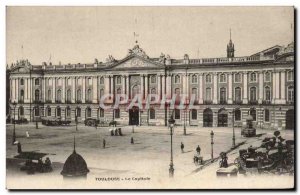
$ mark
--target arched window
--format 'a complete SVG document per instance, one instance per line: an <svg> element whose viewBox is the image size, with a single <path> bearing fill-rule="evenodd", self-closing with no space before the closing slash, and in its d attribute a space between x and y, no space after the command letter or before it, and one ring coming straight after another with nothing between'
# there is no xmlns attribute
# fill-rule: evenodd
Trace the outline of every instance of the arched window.
<svg viewBox="0 0 300 195"><path fill-rule="evenodd" d="M211 83L212 81L212 79L211 74L207 74L209 75L206 75L205 79L206 83Z"/></svg>
<svg viewBox="0 0 300 195"><path fill-rule="evenodd" d="M58 107L56 109L56 115L57 117L61 117L61 109L62 108Z"/></svg>
<svg viewBox="0 0 300 195"><path fill-rule="evenodd" d="M121 78L122 77L118 76L116 78L116 84L121 84Z"/></svg>
<svg viewBox="0 0 300 195"><path fill-rule="evenodd" d="M178 96L180 95L180 88L175 88L175 91L174 91L177 97Z"/></svg>
<svg viewBox="0 0 300 195"><path fill-rule="evenodd" d="M87 118L91 118L91 108L89 106L86 110L86 116Z"/></svg>
<svg viewBox="0 0 300 195"><path fill-rule="evenodd" d="M101 108L99 110L100 113L99 114L100 118L103 118L104 116L104 110L105 109Z"/></svg>
<svg viewBox="0 0 300 195"><path fill-rule="evenodd" d="M71 86L71 78L67 78L67 85L70 86Z"/></svg>
<svg viewBox="0 0 300 195"><path fill-rule="evenodd" d="M234 73L234 82L236 83L240 83L241 81L241 74L240 73L236 73L235 75Z"/></svg>
<svg viewBox="0 0 300 195"><path fill-rule="evenodd" d="M24 110L23 106L20 106L19 109L19 114L20 116L24 116Z"/></svg>
<svg viewBox="0 0 300 195"><path fill-rule="evenodd" d="M67 91L67 102L70 103L71 101L71 90L69 88Z"/></svg>
<svg viewBox="0 0 300 195"><path fill-rule="evenodd" d="M35 91L35 100L38 101L40 100L40 92L37 88Z"/></svg>
<svg viewBox="0 0 300 195"><path fill-rule="evenodd" d="M50 101L52 100L52 94L50 89L49 88L47 96L47 100Z"/></svg>
<svg viewBox="0 0 300 195"><path fill-rule="evenodd" d="M241 88L240 87L236 87L235 90L235 101L241 101Z"/></svg>
<svg viewBox="0 0 300 195"><path fill-rule="evenodd" d="M77 101L81 101L81 90L79 88L77 91Z"/></svg>
<svg viewBox="0 0 300 195"><path fill-rule="evenodd" d="M156 76L154 75L153 74L150 78L151 83L156 83Z"/></svg>
<svg viewBox="0 0 300 195"><path fill-rule="evenodd" d="M180 110L178 109L176 109L174 110L175 114L175 119L180 119Z"/></svg>
<svg viewBox="0 0 300 195"><path fill-rule="evenodd" d="M180 77L181 76L177 75L175 77L175 82L176 84L180 83Z"/></svg>
<svg viewBox="0 0 300 195"><path fill-rule="evenodd" d="M51 108L49 107L47 107L47 116L51 116Z"/></svg>
<svg viewBox="0 0 300 195"><path fill-rule="evenodd" d="M61 92L60 88L57 92L57 101L60 102L61 102Z"/></svg>
<svg viewBox="0 0 300 195"><path fill-rule="evenodd" d="M288 71L287 74L287 80L290 81L294 81L294 72L292 71Z"/></svg>
<svg viewBox="0 0 300 195"><path fill-rule="evenodd" d="M267 86L265 88L265 100L270 101L271 99L271 93L270 88L271 87Z"/></svg>
<svg viewBox="0 0 300 195"><path fill-rule="evenodd" d="M220 82L222 83L226 82L226 76L223 72L221 75L220 73Z"/></svg>
<svg viewBox="0 0 300 195"><path fill-rule="evenodd" d="M196 109L192 109L191 113L192 117L192 120L197 120L197 110Z"/></svg>
<svg viewBox="0 0 300 195"><path fill-rule="evenodd" d="M121 89L119 87L117 90L117 94L121 94Z"/></svg>
<svg viewBox="0 0 300 195"><path fill-rule="evenodd" d="M255 74L254 72L250 74L250 82L256 82L257 81L256 72Z"/></svg>
<svg viewBox="0 0 300 195"><path fill-rule="evenodd" d="M226 102L226 88L222 87L221 89L220 87L220 103L222 104Z"/></svg>
<svg viewBox="0 0 300 195"><path fill-rule="evenodd" d="M76 115L77 117L81 117L81 108L79 106L76 110Z"/></svg>
<svg viewBox="0 0 300 195"><path fill-rule="evenodd" d="M138 93L139 95L139 88L136 84L132 89L132 98L134 98Z"/></svg>
<svg viewBox="0 0 300 195"><path fill-rule="evenodd" d="M193 75L192 78L192 83L197 83L198 82L197 79L197 75Z"/></svg>
<svg viewBox="0 0 300 195"><path fill-rule="evenodd" d="M289 101L293 102L294 100L294 87L293 86L289 86L288 89L288 101Z"/></svg>
<svg viewBox="0 0 300 195"><path fill-rule="evenodd" d="M20 92L20 99L23 103L24 99L24 92L23 88Z"/></svg>
<svg viewBox="0 0 300 195"><path fill-rule="evenodd" d="M81 78L77 78L77 85L81 85Z"/></svg>
<svg viewBox="0 0 300 195"><path fill-rule="evenodd" d="M210 101L211 99L211 95L212 97L211 92L211 88L206 88L206 92L205 96L206 94L205 98L206 96L206 100Z"/></svg>
<svg viewBox="0 0 300 195"><path fill-rule="evenodd" d="M89 77L88 80L88 85L92 85L92 78Z"/></svg>
<svg viewBox="0 0 300 195"><path fill-rule="evenodd" d="M34 116L39 116L39 107L34 107Z"/></svg>
<svg viewBox="0 0 300 195"><path fill-rule="evenodd" d="M36 78L35 81L35 85L39 85L39 78Z"/></svg>
<svg viewBox="0 0 300 195"><path fill-rule="evenodd" d="M20 85L24 85L24 80L23 77L20 81Z"/></svg>
<svg viewBox="0 0 300 195"><path fill-rule="evenodd" d="M88 89L87 92L87 101L91 101L92 99L92 93L91 89Z"/></svg>
<svg viewBox="0 0 300 195"><path fill-rule="evenodd" d="M266 72L265 75L265 82L270 82L271 80L271 73L270 72Z"/></svg>
<svg viewBox="0 0 300 195"><path fill-rule="evenodd" d="M104 89L100 89L100 99L104 94Z"/></svg>
<svg viewBox="0 0 300 195"><path fill-rule="evenodd" d="M156 109L152 108L150 110L150 119L155 119L155 110Z"/></svg>
<svg viewBox="0 0 300 195"><path fill-rule="evenodd" d="M120 109L115 109L115 118L120 118Z"/></svg>
<svg viewBox="0 0 300 195"><path fill-rule="evenodd" d="M52 78L49 78L48 81L48 86L52 86Z"/></svg>
<svg viewBox="0 0 300 195"><path fill-rule="evenodd" d="M60 78L58 78L57 82L58 86L61 86L62 84L62 79Z"/></svg>
<svg viewBox="0 0 300 195"><path fill-rule="evenodd" d="M255 108L251 108L250 110L250 114L253 118L253 121L256 121L256 112Z"/></svg>
<svg viewBox="0 0 300 195"><path fill-rule="evenodd" d="M196 101L198 99L197 94L197 90L198 92L197 88L192 88L192 97L193 95Z"/></svg>
<svg viewBox="0 0 300 195"><path fill-rule="evenodd" d="M269 122L270 120L270 113L268 109L265 109L265 113L264 111L265 115L265 122Z"/></svg>
<svg viewBox="0 0 300 195"><path fill-rule="evenodd" d="M104 77L101 77L100 80L100 84L104 84Z"/></svg>
<svg viewBox="0 0 300 195"><path fill-rule="evenodd" d="M234 116L235 116L234 120L236 121L240 121L241 119L241 110L239 109L235 109L235 111Z"/></svg>
<svg viewBox="0 0 300 195"><path fill-rule="evenodd" d="M70 118L71 116L71 111L70 107L67 107L66 110L66 118Z"/></svg>
<svg viewBox="0 0 300 195"><path fill-rule="evenodd" d="M250 90L250 101L256 101L256 87L251 87Z"/></svg>

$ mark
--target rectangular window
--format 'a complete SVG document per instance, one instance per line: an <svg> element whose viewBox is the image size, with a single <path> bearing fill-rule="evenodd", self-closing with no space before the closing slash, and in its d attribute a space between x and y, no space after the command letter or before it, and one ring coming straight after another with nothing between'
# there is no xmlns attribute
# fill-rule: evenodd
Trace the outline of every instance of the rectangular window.
<svg viewBox="0 0 300 195"><path fill-rule="evenodd" d="M197 120L197 110L193 109L192 112L192 120Z"/></svg>
<svg viewBox="0 0 300 195"><path fill-rule="evenodd" d="M180 110L179 109L175 109L175 119L180 119Z"/></svg>
<svg viewBox="0 0 300 195"><path fill-rule="evenodd" d="M154 109L150 109L150 119L155 119L155 110Z"/></svg>
<svg viewBox="0 0 300 195"><path fill-rule="evenodd" d="M269 110L266 109L265 112L265 122L269 122L270 120L270 115Z"/></svg>
<svg viewBox="0 0 300 195"><path fill-rule="evenodd" d="M115 112L115 118L120 118L120 109L116 109Z"/></svg>

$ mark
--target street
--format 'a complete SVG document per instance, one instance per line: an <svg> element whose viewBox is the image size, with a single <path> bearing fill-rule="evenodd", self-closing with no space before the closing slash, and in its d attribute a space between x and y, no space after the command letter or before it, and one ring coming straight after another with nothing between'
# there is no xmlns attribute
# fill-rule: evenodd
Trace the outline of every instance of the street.
<svg viewBox="0 0 300 195"><path fill-rule="evenodd" d="M110 136L109 127L87 127L80 124L77 132L74 125L69 126L49 127L39 124L39 129L35 129L35 123L24 125L16 125L16 130L17 140L21 143L23 151L33 151L49 153L50 160L55 164L53 173L37 173L34 175L27 175L26 172L21 172L17 166L7 166L7 186L31 188L42 188L52 183L53 188L75 188L79 187L96 188L152 188L151 186L158 188L169 188L176 187L176 183L183 188L215 188L219 188L233 185L235 179L226 178L226 182L220 182L215 173L218 167L218 161L208 165L202 169L193 163L193 159L198 144L201 148L201 154L204 160L211 160L211 138L210 131L214 130L214 137L213 154L214 158L218 157L220 153L230 150L232 143L232 128L222 128L224 127L213 128L187 127L187 136L183 135L183 126L175 126L173 138L174 165L175 171L173 179L169 180L170 148L170 132L167 127L159 126L148 126L134 127L134 134L131 126L121 127L123 136ZM76 140L76 152L85 159L90 171L87 177L86 185L75 186L78 181L70 182L65 182L60 174L63 164L67 158L73 151L73 145L74 135ZM258 146L264 137L273 135L273 130L257 130L258 137L246 138L240 136L240 128L235 128L236 144L245 143L228 154L228 162L232 164L234 160L238 155L238 150L242 148L246 148L250 146ZM13 125L7 124L7 158L10 159L17 154L17 146L12 144ZM293 177L289 176L286 180L285 176L273 176L272 179L277 178L284 181L281 186L276 185L272 187L292 187L293 185ZM255 176L245 178L245 185L249 187L254 186L253 179L265 181L264 177ZM284 139L294 139L293 131L281 131L281 134ZM117 177L122 181L103 181L103 178L110 178ZM181 141L185 145L183 154L181 151L180 145ZM106 141L106 148L101 147L104 138ZM150 178L150 180L136 179L132 178ZM30 137L26 138L26 131L29 132ZM134 140L134 144L130 143L132 136ZM268 186L266 182L264 186L271 187L274 182ZM239 181L244 178L238 176ZM125 179L130 177L130 181Z"/></svg>

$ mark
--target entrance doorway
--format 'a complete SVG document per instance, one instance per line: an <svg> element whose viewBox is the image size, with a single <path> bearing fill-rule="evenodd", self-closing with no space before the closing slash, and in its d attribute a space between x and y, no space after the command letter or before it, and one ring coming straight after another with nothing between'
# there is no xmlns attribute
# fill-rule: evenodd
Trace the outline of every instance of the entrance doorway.
<svg viewBox="0 0 300 195"><path fill-rule="evenodd" d="M139 108L137 107L133 107L133 108L129 110L129 125L139 125Z"/></svg>
<svg viewBox="0 0 300 195"><path fill-rule="evenodd" d="M290 109L292 110L288 110L286 113L286 129L289 130L294 130L294 109Z"/></svg>
<svg viewBox="0 0 300 195"><path fill-rule="evenodd" d="M218 127L227 127L228 125L228 114L225 109L220 109L218 113Z"/></svg>
<svg viewBox="0 0 300 195"><path fill-rule="evenodd" d="M203 113L203 127L212 127L213 125L213 113L211 109L208 108L204 110Z"/></svg>

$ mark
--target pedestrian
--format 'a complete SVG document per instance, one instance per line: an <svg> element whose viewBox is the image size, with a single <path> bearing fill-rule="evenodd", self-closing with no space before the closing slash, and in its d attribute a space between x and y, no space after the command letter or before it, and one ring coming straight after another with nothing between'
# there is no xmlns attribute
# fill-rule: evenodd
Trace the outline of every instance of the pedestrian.
<svg viewBox="0 0 300 195"><path fill-rule="evenodd" d="M105 148L106 144L106 140L104 138L103 140L103 148Z"/></svg>
<svg viewBox="0 0 300 195"><path fill-rule="evenodd" d="M19 141L17 145L19 155L21 152L22 154L22 149L21 144Z"/></svg>
<svg viewBox="0 0 300 195"><path fill-rule="evenodd" d="M197 154L200 155L201 149L199 145L198 145L196 149Z"/></svg>
<svg viewBox="0 0 300 195"><path fill-rule="evenodd" d="M184 145L181 141L181 152L184 153Z"/></svg>
<svg viewBox="0 0 300 195"><path fill-rule="evenodd" d="M131 144L134 144L134 140L132 136L131 139Z"/></svg>
<svg viewBox="0 0 300 195"><path fill-rule="evenodd" d="M26 131L26 137L29 138L30 136L28 131Z"/></svg>

